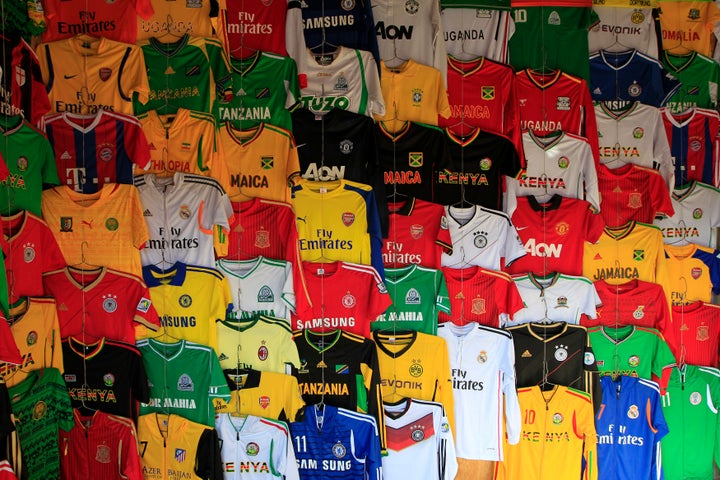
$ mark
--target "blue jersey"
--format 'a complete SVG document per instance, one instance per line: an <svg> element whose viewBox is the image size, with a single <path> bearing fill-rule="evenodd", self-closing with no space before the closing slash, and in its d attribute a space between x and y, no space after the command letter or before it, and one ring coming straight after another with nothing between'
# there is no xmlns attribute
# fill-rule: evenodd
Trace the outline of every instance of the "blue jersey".
<svg viewBox="0 0 720 480"><path fill-rule="evenodd" d="M663 478L660 453L660 441L669 431L662 412L660 391L656 382L623 375L614 380L609 376L601 377L602 403L596 416L598 472L598 480L659 480Z"/></svg>
<svg viewBox="0 0 720 480"><path fill-rule="evenodd" d="M305 413L302 421L290 423L290 430L301 480L320 480L331 479L354 480L382 480L382 473L380 441L376 422L373 417L341 408L325 405L322 413L318 413L318 407L314 405L305 406Z"/></svg>

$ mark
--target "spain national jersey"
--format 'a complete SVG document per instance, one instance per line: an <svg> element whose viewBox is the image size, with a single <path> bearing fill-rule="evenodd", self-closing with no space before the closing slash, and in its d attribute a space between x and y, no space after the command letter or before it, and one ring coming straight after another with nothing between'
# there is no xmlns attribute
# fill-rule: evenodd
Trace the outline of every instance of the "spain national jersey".
<svg viewBox="0 0 720 480"><path fill-rule="evenodd" d="M443 26L443 36L448 54L463 60L473 60L479 56L502 63L508 63L508 40L515 32L515 25L509 8L501 10L497 9L494 1L486 2L486 6L476 2L461 0L441 0L441 19Z"/></svg>
<svg viewBox="0 0 720 480"><path fill-rule="evenodd" d="M713 367L719 363L718 348L720 344L720 326L718 322L720 318L720 306L697 301L687 305L673 306L671 310L672 322L668 323L664 331L668 343L676 358L678 365L686 364Z"/></svg>
<svg viewBox="0 0 720 480"><path fill-rule="evenodd" d="M665 245L665 253L668 276L667 280L663 283L668 299L673 306L686 304L696 301L710 302L713 295L720 293L720 251L713 249L692 244L688 244L683 246Z"/></svg>
<svg viewBox="0 0 720 480"><path fill-rule="evenodd" d="M266 418L288 422L297 420L305 404L300 394L299 386L296 377L283 373L236 368L224 370L231 392L231 398L229 402L216 405L216 411L223 413L227 412L231 415L239 413L260 416Z"/></svg>
<svg viewBox="0 0 720 480"><path fill-rule="evenodd" d="M675 187L671 194L671 200L675 214L671 216L665 215L654 220L654 225L661 229L665 244L680 245L692 243L705 247L714 247L717 238L716 228L720 226L720 190L716 188L698 181L692 181L684 185Z"/></svg>
<svg viewBox="0 0 720 480"><path fill-rule="evenodd" d="M167 35L181 36L186 33L196 36L212 37L214 33L211 17L211 13L215 8L215 3L210 0L195 0L183 2L167 2L160 0L150 0L154 14L137 18L137 41L153 37L161 37Z"/></svg>
<svg viewBox="0 0 720 480"><path fill-rule="evenodd" d="M709 108L716 108L718 103L718 84L720 80L720 67L714 59L691 50L688 54L671 54L665 49L662 56L662 61L665 68L682 83L681 87L669 100L666 105L671 111L678 113L692 107Z"/></svg>
<svg viewBox="0 0 720 480"><path fill-rule="evenodd" d="M55 152L55 162L60 183L71 186L76 192L93 193L107 183L120 183L131 184L135 170L143 170L150 166L150 153L147 140L138 121L131 116L100 110L95 115L87 116L67 113L49 115L43 118L42 127Z"/></svg>
<svg viewBox="0 0 720 480"><path fill-rule="evenodd" d="M662 35L663 48L668 50L672 53L686 53L689 49L708 56L712 55L713 41L713 28L720 19L720 11L714 2L695 1L691 2L681 1L662 1L660 4L659 19Z"/></svg>
<svg viewBox="0 0 720 480"><path fill-rule="evenodd" d="M605 5L596 4L592 7L600 21L590 29L588 36L589 48L590 52L595 52L604 49L612 51L633 48L653 58L658 58L658 37L655 25L652 9L646 7L638 8L619 8L611 2L606 2Z"/></svg>
<svg viewBox="0 0 720 480"><path fill-rule="evenodd" d="M49 99L43 83L38 59L34 51L27 41L17 34L13 34L6 29L0 36L2 55L0 62L4 72L9 72L0 79L0 85L3 90L0 96L0 110L5 115L21 115L32 124L36 124L50 109ZM9 27L8 23L3 22L4 26Z"/></svg>
<svg viewBox="0 0 720 480"><path fill-rule="evenodd" d="M602 304L597 307L597 319L584 318L581 323L588 328L601 325L609 326L624 325L634 325L642 327L654 328L662 332L671 321L669 304L662 285L635 279L614 285L603 280L593 282Z"/></svg>
<svg viewBox="0 0 720 480"><path fill-rule="evenodd" d="M675 186L684 185L694 179L713 186L720 186L720 180L720 116L717 111L711 109L691 108L684 112L675 115L668 109L663 109L663 119L675 166Z"/></svg>
<svg viewBox="0 0 720 480"><path fill-rule="evenodd" d="M132 99L134 94L140 104L147 102L150 89L142 50L137 46L104 38L98 39L83 35L53 42L40 44L36 50L39 60L43 79L49 95L51 112L59 113L94 114L102 109L131 115L140 111L134 111Z"/></svg>

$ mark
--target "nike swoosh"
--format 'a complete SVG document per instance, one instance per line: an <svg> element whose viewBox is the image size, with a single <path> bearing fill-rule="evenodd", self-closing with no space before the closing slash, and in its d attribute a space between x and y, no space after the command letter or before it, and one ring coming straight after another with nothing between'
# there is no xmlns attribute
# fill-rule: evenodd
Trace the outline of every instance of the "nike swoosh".
<svg viewBox="0 0 720 480"><path fill-rule="evenodd" d="M524 226L526 227L516 227L516 230L519 231L529 228L530 227Z"/></svg>
<svg viewBox="0 0 720 480"><path fill-rule="evenodd" d="M306 145L306 143L304 143L296 145L296 149L297 147L298 149Z"/></svg>
<svg viewBox="0 0 720 480"><path fill-rule="evenodd" d="M68 74L64 75L64 79L71 79L77 76L79 74L67 75Z"/></svg>

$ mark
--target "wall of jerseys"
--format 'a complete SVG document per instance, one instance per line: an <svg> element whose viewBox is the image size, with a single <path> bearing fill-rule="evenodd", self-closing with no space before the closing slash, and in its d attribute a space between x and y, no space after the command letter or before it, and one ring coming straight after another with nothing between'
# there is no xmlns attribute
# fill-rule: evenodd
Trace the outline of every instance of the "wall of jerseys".
<svg viewBox="0 0 720 480"><path fill-rule="evenodd" d="M346 0L15 0L2 3L0 94L0 207L4 272L0 276L0 479L52 480L313 479L540 480L711 479L720 457L720 309L712 300L720 290L720 189L720 116L718 109L720 7L709 0Z"/></svg>

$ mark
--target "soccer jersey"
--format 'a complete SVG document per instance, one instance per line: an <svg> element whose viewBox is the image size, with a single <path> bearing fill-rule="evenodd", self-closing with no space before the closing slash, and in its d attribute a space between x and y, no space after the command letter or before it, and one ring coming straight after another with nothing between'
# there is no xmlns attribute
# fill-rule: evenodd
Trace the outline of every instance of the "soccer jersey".
<svg viewBox="0 0 720 480"><path fill-rule="evenodd" d="M74 427L68 432L60 431L59 445L62 452L60 457L61 469L61 478L103 478L109 480L142 479L143 477L137 445L137 433L132 421L121 416L110 415L98 409L88 416L82 415L78 409L73 409Z"/></svg>
<svg viewBox="0 0 720 480"><path fill-rule="evenodd" d="M715 230L720 224L720 190L698 181L692 181L684 185L675 187L671 194L671 202L675 213L671 216L665 215L654 219L654 225L661 229L665 244L680 245L691 243L706 247L714 247L717 238Z"/></svg>
<svg viewBox="0 0 720 480"><path fill-rule="evenodd" d="M231 392L231 398L229 402L216 407L216 411L229 414L238 413L259 416L276 420L287 421L295 421L305 404L301 396L297 380L294 376L282 373L243 369L230 369L224 370Z"/></svg>
<svg viewBox="0 0 720 480"><path fill-rule="evenodd" d="M500 270L502 258L504 265L510 265L517 259L526 254L518 235L508 216L502 212L477 206L465 207L446 206L445 210L453 249L451 253L443 252L441 260L443 267L458 268L464 268L475 265L492 270Z"/></svg>
<svg viewBox="0 0 720 480"><path fill-rule="evenodd" d="M40 63L43 80L47 88L52 112L60 113L93 114L102 109L127 114L139 113L133 109L132 95L136 96L139 103L147 102L150 89L142 50L137 46L104 38L95 39L86 35L81 35L54 42L40 44L36 50Z"/></svg>
<svg viewBox="0 0 720 480"><path fill-rule="evenodd" d="M243 58L231 58L231 77L226 86L232 91L232 98L219 98L214 105L214 113L219 122L229 122L236 128L245 129L266 123L292 131L292 124L289 109L297 103L300 97L300 88L296 63L290 58L257 50L254 54Z"/></svg>
<svg viewBox="0 0 720 480"><path fill-rule="evenodd" d="M150 299L150 293L141 278L104 267L88 270L83 270L75 267L66 268L45 273L42 278L46 294L56 298L61 337L76 336L80 338L98 339L103 337L132 344L135 339L135 325L139 324L156 331L160 325L156 311Z"/></svg>
<svg viewBox="0 0 720 480"><path fill-rule="evenodd" d="M666 279L667 271L664 255L662 235L659 229L651 225L635 222L630 222L619 227L605 227L599 241L595 244L586 243L583 256L583 276L593 281L604 280L611 284L624 283L629 280L636 279L651 282L661 283Z"/></svg>
<svg viewBox="0 0 720 480"><path fill-rule="evenodd" d="M20 115L29 120L31 124L36 124L50 108L48 96L43 83L37 56L30 45L18 35L12 34L8 31L9 24L3 20L3 24L6 28L0 38L2 45L2 56L0 62L4 72L14 72L4 75L0 80L0 111L5 115Z"/></svg>
<svg viewBox="0 0 720 480"><path fill-rule="evenodd" d="M226 194L233 201L242 202L256 197L285 202L290 202L290 189L300 170L297 150L291 133L287 130L264 123L252 128L240 130L234 128L226 122L219 132L219 140L222 144L230 179L230 184Z"/></svg>
<svg viewBox="0 0 720 480"><path fill-rule="evenodd" d="M8 390L18 439L22 446L22 468L28 473L27 480L58 480L60 471L60 456L58 436L60 430L69 431L74 425L71 403L60 372L55 367L30 372L26 380Z"/></svg>
<svg viewBox="0 0 720 480"><path fill-rule="evenodd" d="M665 245L665 254L668 277L663 284L668 299L673 306L687 304L697 300L710 303L712 295L720 293L720 251L692 244L688 244L683 246Z"/></svg>
<svg viewBox="0 0 720 480"><path fill-rule="evenodd" d="M103 338L93 343L84 343L80 337L68 337L62 341L64 372L63 376L74 408L84 407L127 418L137 418L137 401L147 402L149 400L147 379L143 361L137 348L130 344L110 341Z"/></svg>
<svg viewBox="0 0 720 480"><path fill-rule="evenodd" d="M712 32L715 25L720 19L720 11L714 2L692 1L667 1L663 0L660 4L659 19L662 35L663 48L673 53L686 53L689 49L708 56L712 54L713 36Z"/></svg>
<svg viewBox="0 0 720 480"><path fill-rule="evenodd" d="M534 196L518 197L516 207L510 218L527 253L505 269L508 273L517 274L528 272L543 275L554 272L570 275L581 275L582 269L581 260L585 242L595 243L602 233L604 226L601 215L597 214L589 203L583 200L567 198L555 194L547 203L540 203Z"/></svg>
<svg viewBox="0 0 720 480"><path fill-rule="evenodd" d="M213 399L218 398L227 402L230 398L230 392L215 354L212 348L183 340L173 343L164 343L151 338L136 342L141 354L147 375L149 390L149 402L140 404L141 422L144 415L155 412L164 412L180 415L191 421L210 426L214 425L214 414Z"/></svg>
<svg viewBox="0 0 720 480"><path fill-rule="evenodd" d="M143 211L144 222L150 235L140 253L143 265L171 265L178 261L186 264L205 267L214 267L215 263L213 244L213 228L217 225L227 229L232 212L229 199L220 185L215 179L196 175L175 172L172 177L161 177L156 174L149 174L135 178L135 183Z"/></svg>
<svg viewBox="0 0 720 480"><path fill-rule="evenodd" d="M663 119L675 166L675 185L679 186L695 180L715 186L720 185L718 167L720 152L720 116L717 111L709 109L692 108L685 112L674 114L668 109L663 109Z"/></svg>
<svg viewBox="0 0 720 480"><path fill-rule="evenodd" d="M220 271L214 269L189 265L178 262L164 270L152 264L143 268L143 278L150 292L150 298L159 316L163 335L159 337L152 333L155 338L183 339L211 347L217 351L218 343L215 322L224 320L228 309L233 304L228 281ZM142 338L144 334L137 337Z"/></svg>
<svg viewBox="0 0 720 480"><path fill-rule="evenodd" d="M414 264L406 267L396 268L386 268L386 287L393 303L385 312L379 315L371 325L371 330L388 329L415 330L430 334L436 334L438 322L438 315L440 311L450 314L450 302L443 273L439 270L422 267Z"/></svg>
<svg viewBox="0 0 720 480"><path fill-rule="evenodd" d="M0 213L4 215L15 213L21 210L27 210L36 215L41 215L41 192L43 188L59 184L58 174L54 166L54 157L51 144L42 132L31 125L20 116L5 116L0 123L0 153L3 161L0 167L0 184L2 188L0 198Z"/></svg>
<svg viewBox="0 0 720 480"><path fill-rule="evenodd" d="M214 35L213 24L210 18L212 10L218 7L210 0L198 0L182 2L168 2L160 0L150 0L154 13L146 17L137 18L137 39L140 40L152 37L161 37L167 35L181 36L186 33L196 36L210 37Z"/></svg>
<svg viewBox="0 0 720 480"><path fill-rule="evenodd" d="M596 431L593 416L593 405L590 396L584 392L556 384L550 391L542 391L537 385L518 389L519 404L523 412L522 433L519 443L505 446L505 460L497 464L497 478L501 480L522 478L536 480L548 478L598 480L598 467L596 455Z"/></svg>
<svg viewBox="0 0 720 480"><path fill-rule="evenodd" d="M478 460L503 461L503 432L507 431L507 442L514 445L519 441L521 416L515 385L515 363L512 336L505 331L471 323L461 327L447 322L438 327L438 335L447 342L451 369L456 421L455 442L456 453L459 458ZM482 430L488 433L483 435L476 434Z"/></svg>
<svg viewBox="0 0 720 480"><path fill-rule="evenodd" d="M106 183L119 183L132 184L134 169L146 169L150 163L150 153L146 138L138 121L132 116L100 110L94 115L90 116L72 114L67 112L46 116L42 122L42 127L53 147L55 162L60 183L71 186L75 191L86 193L94 193Z"/></svg>
<svg viewBox="0 0 720 480"><path fill-rule="evenodd" d="M598 480L627 480L641 478L649 479L662 478L662 463L660 451L660 441L668 432L668 426L664 418L661 406L660 391L657 383L622 375L615 379L608 377L601 378L603 401L596 417L598 472Z"/></svg>
<svg viewBox="0 0 720 480"><path fill-rule="evenodd" d="M8 294L10 303L14 303L19 298L23 296L44 296L44 290L42 280L42 274L46 272L59 269L65 267L65 260L52 233L45 222L39 217L26 210L1 218L3 232L7 245L7 250L4 260L8 283Z"/></svg>
<svg viewBox="0 0 720 480"><path fill-rule="evenodd" d="M653 58L658 58L658 41L652 9L648 8L619 8L615 6L611 6L606 2L607 6L594 4L593 8L600 21L589 30L588 39L590 52L595 52L604 49L612 51L621 50L627 48L633 48Z"/></svg>
<svg viewBox="0 0 720 480"><path fill-rule="evenodd" d="M604 280L598 280L593 283L602 303L597 308L597 315L596 319L583 318L581 324L587 327L602 325L608 326L625 325L632 325L653 328L663 332L671 320L667 298L661 285L636 279L632 279L622 283L612 285Z"/></svg>
<svg viewBox="0 0 720 480"><path fill-rule="evenodd" d="M685 305L673 306L671 310L672 321L668 323L663 333L666 337L669 345L679 365L689 364L713 367L719 363L718 348L720 344L720 326L718 322L720 311L720 307L715 305L698 301Z"/></svg>
<svg viewBox="0 0 720 480"><path fill-rule="evenodd" d="M443 36L448 54L463 60L473 60L479 56L502 63L508 63L508 40L514 33L515 27L511 12L498 10L494 6L487 9L473 1L455 0L449 1L441 0L441 19L443 26Z"/></svg>
<svg viewBox="0 0 720 480"><path fill-rule="evenodd" d="M42 192L42 216L50 228L68 265L100 265L139 276L141 272L141 260L140 251L149 237L137 188L133 185L119 184L106 184L97 193L87 194L76 192L68 186L59 186Z"/></svg>
<svg viewBox="0 0 720 480"><path fill-rule="evenodd" d="M376 62L371 52L364 50L350 48L346 43L332 52L314 55L309 49L304 52L300 62L299 70L301 78L300 105L320 115L334 108L346 110L366 116L383 115L386 110L386 98L382 90Z"/></svg>
<svg viewBox="0 0 720 480"><path fill-rule="evenodd" d="M244 416L239 418L226 414L219 414L215 420L215 427L222 446L220 451L223 473L222 478L230 480L248 479L279 478L290 480L299 480L298 467L295 457L292 440L286 423L273 421L244 412Z"/></svg>
<svg viewBox="0 0 720 480"><path fill-rule="evenodd" d="M662 61L665 68L669 72L682 83L681 87L669 100L666 105L673 112L681 112L691 107L716 108L718 101L718 82L720 82L720 67L714 59L697 53L693 51L685 55L668 53L668 50L663 50Z"/></svg>

